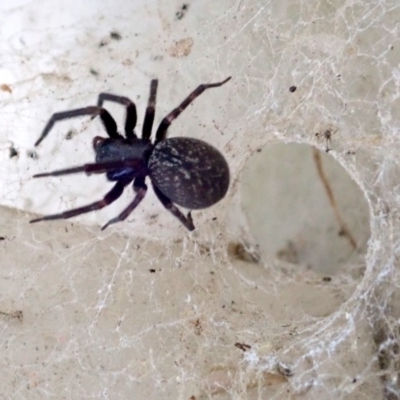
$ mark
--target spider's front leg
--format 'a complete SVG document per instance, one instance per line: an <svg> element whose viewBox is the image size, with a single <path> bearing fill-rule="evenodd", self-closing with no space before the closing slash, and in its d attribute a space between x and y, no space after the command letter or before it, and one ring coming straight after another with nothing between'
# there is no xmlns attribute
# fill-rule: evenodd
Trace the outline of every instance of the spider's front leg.
<svg viewBox="0 0 400 400"><path fill-rule="evenodd" d="M166 196L153 184L153 188L155 193L157 197L166 209L177 218L178 218L181 223L190 231L193 231L195 228L191 215L191 212L189 212L186 218L184 215L172 201Z"/></svg>
<svg viewBox="0 0 400 400"><path fill-rule="evenodd" d="M88 115L95 116L99 115L101 119L109 137L113 139L117 139L121 138L117 131L117 127L116 123L113 118L108 112L108 111L101 107L90 106L83 108L61 112L53 114L43 130L41 135L34 145L37 146L43 141L55 124L55 123L65 119L68 119Z"/></svg>
<svg viewBox="0 0 400 400"><path fill-rule="evenodd" d="M134 131L137 121L137 113L135 103L127 97L123 96L120 96L108 93L100 93L98 97L97 107L102 107L104 101L114 102L125 106L126 108L125 133L127 138L135 138L137 137ZM144 119L142 130L142 139L150 139L155 113L156 96L158 84L158 79L152 79L150 86L150 93Z"/></svg>
<svg viewBox="0 0 400 400"><path fill-rule="evenodd" d="M137 121L137 113L135 103L127 97L121 96L116 95L108 93L99 93L98 99L97 106L101 108L104 102L104 101L108 101L117 103L125 106L126 108L125 133L127 138L136 138L136 134L134 133L134 129L136 125Z"/></svg>
<svg viewBox="0 0 400 400"><path fill-rule="evenodd" d="M44 173L36 174L32 178L39 178L53 176L58 176L79 173L84 171L87 175L94 174L100 174L119 169L129 168L138 169L142 168L142 162L139 160L125 160L121 161L112 161L100 163L90 163L79 166L57 170Z"/></svg>
<svg viewBox="0 0 400 400"><path fill-rule="evenodd" d="M86 213L104 208L118 199L122 194L126 185L130 183L130 180L121 181L123 180L117 182L109 192L105 195L103 199L82 207L66 211L56 214L44 216L30 221L30 223L34 223L46 220L50 220L67 219L81 214Z"/></svg>
<svg viewBox="0 0 400 400"><path fill-rule="evenodd" d="M182 101L180 105L173 110L166 116L162 120L157 130L155 140L155 144L157 144L161 141L166 139L167 133L168 128L172 122L199 96L206 90L210 88L214 88L219 87L223 85L231 79L231 77L229 77L223 81L217 83L205 84L200 85Z"/></svg>

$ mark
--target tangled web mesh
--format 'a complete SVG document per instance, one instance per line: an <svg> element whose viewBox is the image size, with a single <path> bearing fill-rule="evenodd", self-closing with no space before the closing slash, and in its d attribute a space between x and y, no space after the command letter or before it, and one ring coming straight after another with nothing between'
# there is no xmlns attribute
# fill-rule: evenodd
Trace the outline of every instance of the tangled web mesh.
<svg viewBox="0 0 400 400"><path fill-rule="evenodd" d="M0 4L1 199L0 224L1 267L0 288L1 392L4 398L155 399L395 399L400 398L399 377L399 206L400 202L398 149L400 53L399 30L400 11L397 2L322 2L317 0L160 2L102 0L88 6L46 1ZM145 200L127 221L100 233L99 227L119 212L133 195L129 189L119 201L103 210L66 221L28 225L33 213L49 214L99 199L110 187L103 177L78 176L32 180L33 174L92 161L91 139L103 131L99 121L86 118L60 123L37 149L32 146L53 112L94 104L98 93L108 91L131 97L138 107L140 129L151 78L159 77L156 123L198 85L232 76L228 85L205 92L171 125L170 136L200 137L222 150L230 164L232 179L229 195L214 207L193 214L197 230L189 234L163 209L150 190ZM122 127L125 110L108 103L107 107ZM278 146L291 145L290 157ZM349 186L335 186L343 177ZM324 207L314 199L317 195L324 199Z"/></svg>

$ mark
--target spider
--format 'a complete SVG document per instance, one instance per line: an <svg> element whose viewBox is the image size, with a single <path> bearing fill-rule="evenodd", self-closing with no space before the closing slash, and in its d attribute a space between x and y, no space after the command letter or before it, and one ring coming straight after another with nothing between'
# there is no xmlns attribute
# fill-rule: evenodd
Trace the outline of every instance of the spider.
<svg viewBox="0 0 400 400"><path fill-rule="evenodd" d="M195 99L207 89L221 86L231 79L231 76L221 82L200 85L182 101L182 103L163 118L156 131L154 143L150 142L155 113L156 97L158 82L157 78L150 82L150 93L144 119L141 139L134 132L137 120L136 106L129 98L108 93L99 93L97 105L56 113L52 115L35 145L38 146L46 137L57 121L88 115L93 118L99 115L109 138L97 136L93 138L93 147L95 154L95 162L78 166L35 175L33 178L64 175L84 172L88 175L105 173L108 180L115 183L109 192L100 200L84 206L56 214L44 216L30 221L32 223L47 220L67 219L85 213L104 208L118 199L122 194L127 185L133 182L133 189L136 195L129 205L116 217L107 222L101 229L106 229L109 225L125 220L144 198L147 192L146 177L150 178L155 194L164 207L172 214L190 231L195 229L190 210L186 217L176 205L192 210L207 208L221 200L228 190L230 177L228 164L222 154L215 148L202 140L186 137L167 138L168 127ZM125 137L117 132L117 125L110 113L102 107L104 101L116 102L126 107Z"/></svg>

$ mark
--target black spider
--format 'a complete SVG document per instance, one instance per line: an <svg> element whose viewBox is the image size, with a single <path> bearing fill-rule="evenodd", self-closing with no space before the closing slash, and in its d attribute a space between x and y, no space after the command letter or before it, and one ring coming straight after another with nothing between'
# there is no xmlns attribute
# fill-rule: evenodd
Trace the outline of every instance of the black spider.
<svg viewBox="0 0 400 400"><path fill-rule="evenodd" d="M132 202L116 217L103 226L102 230L114 223L125 220L144 198L147 190L145 178L150 177L155 193L163 205L190 231L195 229L190 212L185 216L174 203L190 210L207 208L216 203L224 197L229 187L229 167L224 157L216 148L201 140L184 137L166 138L169 126L191 102L208 88L218 87L229 81L230 77L218 83L200 85L176 108L163 118L157 130L154 143L150 141L155 112L156 96L158 80L151 80L150 93L143 124L142 137L138 138L134 131L137 120L136 106L129 98L102 92L98 97L97 105L53 114L34 146L38 146L48 134L56 122L64 119L87 115L100 116L109 137L105 138L97 136L93 139L93 145L96 156L95 163L34 175L36 177L57 176L82 172L98 174L105 173L108 180L116 182L113 188L100 200L88 205L56 214L34 219L31 223L46 220L66 219L88 212L101 209L119 198L127 185L133 181L133 188L136 194ZM112 101L126 106L125 138L117 132L117 126L112 116L102 107L103 101Z"/></svg>

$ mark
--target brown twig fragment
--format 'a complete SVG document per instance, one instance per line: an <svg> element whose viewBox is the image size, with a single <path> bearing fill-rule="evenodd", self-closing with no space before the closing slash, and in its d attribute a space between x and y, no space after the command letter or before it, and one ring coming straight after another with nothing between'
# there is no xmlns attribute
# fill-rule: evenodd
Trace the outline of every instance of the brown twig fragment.
<svg viewBox="0 0 400 400"><path fill-rule="evenodd" d="M357 243L346 224L340 212L338 207L334 196L333 191L330 185L327 177L323 168L321 157L318 149L314 148L313 151L313 155L317 170L320 178L323 184L328 196L329 201L332 207L340 227L340 233L348 239L350 243L354 250L357 249Z"/></svg>
<svg viewBox="0 0 400 400"><path fill-rule="evenodd" d="M17 311L8 313L9 312L6 312L0 311L0 315L10 318L14 318L20 320L18 321L22 321L23 317L23 312L20 310Z"/></svg>

